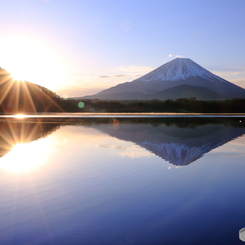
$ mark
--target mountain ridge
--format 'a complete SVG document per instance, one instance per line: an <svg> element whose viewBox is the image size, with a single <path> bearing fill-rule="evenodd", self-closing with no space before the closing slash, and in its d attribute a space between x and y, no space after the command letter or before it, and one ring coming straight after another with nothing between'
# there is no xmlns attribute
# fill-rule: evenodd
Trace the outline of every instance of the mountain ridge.
<svg viewBox="0 0 245 245"><path fill-rule="evenodd" d="M145 100L143 99L150 100L144 95L151 94L155 94L180 85L188 85L194 87L189 87L189 90L195 90L195 85L212 91L207 95L208 100L212 99L212 92L220 95L213 98L214 99L221 98L219 99L230 98L245 98L245 89L242 88L212 73L199 65L190 59L186 58L177 58L166 63L150 72L130 82L122 83L104 90L94 95L81 97L85 99L93 98L102 99L115 99L113 94L117 94L120 100L131 100L135 99L135 94L129 94L132 93L139 93L136 99ZM148 96L152 99L165 99L164 97L160 98L157 98L153 96ZM207 99L199 97L196 99Z"/></svg>

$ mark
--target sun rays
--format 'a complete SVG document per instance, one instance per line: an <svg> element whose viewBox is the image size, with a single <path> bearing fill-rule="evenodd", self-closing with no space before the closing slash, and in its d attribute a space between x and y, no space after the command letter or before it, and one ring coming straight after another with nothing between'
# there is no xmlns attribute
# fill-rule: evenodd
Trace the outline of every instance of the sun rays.
<svg viewBox="0 0 245 245"><path fill-rule="evenodd" d="M31 83L27 81L21 81L13 79L10 73L1 68L0 69L0 109L4 114L9 113L31 113L57 111L59 112L64 111L58 103L59 96L54 93L48 89L39 85Z"/></svg>
<svg viewBox="0 0 245 245"><path fill-rule="evenodd" d="M24 121L26 119L21 119L20 122L13 121L13 119L8 119L8 121L0 124L0 167L5 170L12 173L16 174L27 173L33 171L38 170L40 166L46 162L50 153L52 149L49 147L47 147L47 143L41 138L50 133L57 128L57 125L51 125L39 123L28 123ZM21 118L25 115L19 115Z"/></svg>
<svg viewBox="0 0 245 245"><path fill-rule="evenodd" d="M47 44L39 40L32 36L28 35L24 36L15 34L13 37L9 37L1 41L1 45L5 47L5 49L1 51L1 57L4 62L2 65L10 72L13 79L23 81L30 81L53 90L57 90L65 84L64 78L64 74L61 72L66 70L66 66L60 57L59 53L55 51L55 47L51 47Z"/></svg>
<svg viewBox="0 0 245 245"><path fill-rule="evenodd" d="M50 126L46 124L44 125L38 121L34 123L27 123L25 120L25 114L31 113L57 111L62 111L62 109L57 102L58 96L51 91L38 85L25 81L20 81L13 79L9 73L0 68L0 109L3 114L16 114L14 118L21 119L19 122L13 122L10 118L0 124L0 157L5 157L0 159L0 167L5 170L14 173L25 173L39 169L39 166L46 162L49 149L44 145L43 145L41 140L35 141L43 136L57 126L53 125Z"/></svg>

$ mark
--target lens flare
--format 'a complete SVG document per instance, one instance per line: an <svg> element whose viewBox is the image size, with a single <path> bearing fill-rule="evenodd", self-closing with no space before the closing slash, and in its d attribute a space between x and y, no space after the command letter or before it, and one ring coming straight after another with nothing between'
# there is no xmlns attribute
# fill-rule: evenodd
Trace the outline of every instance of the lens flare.
<svg viewBox="0 0 245 245"><path fill-rule="evenodd" d="M85 107L85 103L81 101L78 103L78 107L82 109L83 108Z"/></svg>

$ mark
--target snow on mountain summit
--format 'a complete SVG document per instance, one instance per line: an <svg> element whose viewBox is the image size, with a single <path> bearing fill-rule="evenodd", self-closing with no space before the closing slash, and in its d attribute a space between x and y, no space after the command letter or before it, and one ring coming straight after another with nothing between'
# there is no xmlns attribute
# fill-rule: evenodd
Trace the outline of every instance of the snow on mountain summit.
<svg viewBox="0 0 245 245"><path fill-rule="evenodd" d="M149 73L137 79L145 82L154 81L172 81L185 80L189 78L190 77L196 77L198 76L211 81L214 79L218 79L223 82L227 81L213 74L196 63L190 59L188 58L177 58L161 66Z"/></svg>
<svg viewBox="0 0 245 245"><path fill-rule="evenodd" d="M144 100L159 99L164 100L168 99L189 98L195 98L203 100L210 100L236 98L245 98L245 89L222 78L214 74L188 58L177 58L164 64L152 71L130 82L121 83L117 85L101 91L97 94L85 97L88 98L93 98L111 100Z"/></svg>

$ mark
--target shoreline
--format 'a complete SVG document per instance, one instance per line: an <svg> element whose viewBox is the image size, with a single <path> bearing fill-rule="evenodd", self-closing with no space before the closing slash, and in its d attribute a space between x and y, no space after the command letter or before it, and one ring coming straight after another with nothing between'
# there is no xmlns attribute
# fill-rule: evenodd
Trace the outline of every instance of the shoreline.
<svg viewBox="0 0 245 245"><path fill-rule="evenodd" d="M245 117L245 113L49 113L27 114L23 114L19 113L21 114L4 114L0 115L0 118L15 118L19 119L30 118L116 118L114 117L121 118L158 118L185 117Z"/></svg>

